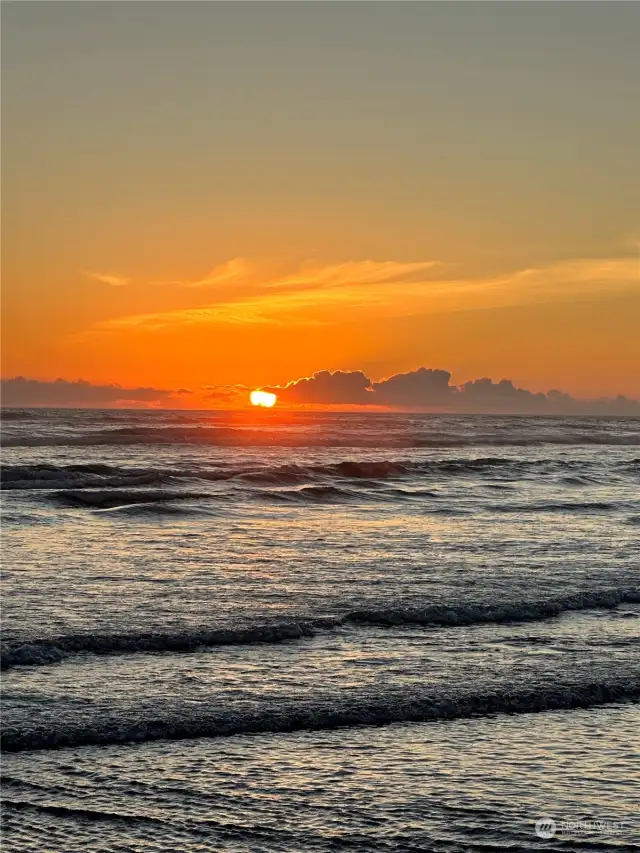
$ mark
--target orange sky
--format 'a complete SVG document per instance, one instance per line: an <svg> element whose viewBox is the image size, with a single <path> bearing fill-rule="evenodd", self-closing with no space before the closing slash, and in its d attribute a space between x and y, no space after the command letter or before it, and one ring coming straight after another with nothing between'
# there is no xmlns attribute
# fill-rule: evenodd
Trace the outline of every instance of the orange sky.
<svg viewBox="0 0 640 853"><path fill-rule="evenodd" d="M634 5L544 4L515 13L503 4L468 7L465 18L445 4L368 4L321 4L254 7L253 18L227 4L69 4L11 4L3 11L3 375L192 389L218 384L277 385L321 369L361 369L374 379L421 366L449 369L456 384L479 376L506 377L533 391L561 388L579 397L623 394L640 398L640 176L636 164L640 130L632 83L640 71L633 33L640 9Z"/></svg>

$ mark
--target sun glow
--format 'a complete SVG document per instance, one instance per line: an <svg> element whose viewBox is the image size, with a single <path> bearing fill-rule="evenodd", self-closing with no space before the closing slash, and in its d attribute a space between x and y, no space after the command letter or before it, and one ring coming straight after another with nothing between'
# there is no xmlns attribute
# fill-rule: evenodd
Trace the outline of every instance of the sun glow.
<svg viewBox="0 0 640 853"><path fill-rule="evenodd" d="M250 400L253 405L270 408L273 407L276 402L276 395L272 393L259 390L255 390L250 393Z"/></svg>

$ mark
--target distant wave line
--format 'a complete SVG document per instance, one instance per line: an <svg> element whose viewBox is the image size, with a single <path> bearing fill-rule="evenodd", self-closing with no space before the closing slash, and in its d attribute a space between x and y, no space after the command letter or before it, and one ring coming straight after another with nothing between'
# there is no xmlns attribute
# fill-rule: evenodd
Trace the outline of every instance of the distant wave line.
<svg viewBox="0 0 640 853"><path fill-rule="evenodd" d="M381 431L376 435L345 429L336 434L279 431L275 430L220 427L124 427L72 435L3 435L2 446L9 447L153 445L160 444L203 444L213 446L246 447L336 447L371 448L436 448L486 446L534 447L546 445L589 446L640 446L640 434L615 435L606 431L562 434L538 432L533 436L521 436L498 434L483 434L466 437L450 433L426 435L417 433L401 434Z"/></svg>

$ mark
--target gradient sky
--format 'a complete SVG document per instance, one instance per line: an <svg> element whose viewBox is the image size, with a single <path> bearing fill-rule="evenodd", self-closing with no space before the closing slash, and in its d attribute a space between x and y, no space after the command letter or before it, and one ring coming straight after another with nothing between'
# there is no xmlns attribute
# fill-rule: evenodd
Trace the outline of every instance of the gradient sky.
<svg viewBox="0 0 640 853"><path fill-rule="evenodd" d="M449 369L458 383L477 376L507 377L535 391L558 387L581 397L620 393L640 397L640 110L639 3L210 3L186 2L4 2L2 6L3 375L195 389L211 384L277 385L324 368L362 369L375 378L422 365Z"/></svg>

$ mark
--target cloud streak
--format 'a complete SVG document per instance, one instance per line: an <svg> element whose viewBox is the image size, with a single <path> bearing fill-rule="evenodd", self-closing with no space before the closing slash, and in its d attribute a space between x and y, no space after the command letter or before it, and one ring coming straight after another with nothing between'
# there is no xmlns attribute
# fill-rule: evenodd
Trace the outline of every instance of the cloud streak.
<svg viewBox="0 0 640 853"><path fill-rule="evenodd" d="M240 283L248 281L255 275L255 271L249 261L241 257L236 257L216 267L200 279L190 280L162 280L154 281L153 284L160 285L190 288L197 288L214 287L221 284Z"/></svg>
<svg viewBox="0 0 640 853"><path fill-rule="evenodd" d="M321 266L305 264L293 273L264 275L242 258L236 258L217 268L208 276L196 282L164 282L187 287L219 287L217 298L197 307L133 315L112 319L95 326L93 331L108 332L134 329L151 332L181 326L209 324L286 324L331 325L341 321L414 316L541 303L615 292L630 292L640 289L640 280L637 261L632 258L589 259L563 261L548 266L521 270L488 278L442 278L442 264L431 261L407 263L368 260Z"/></svg>
<svg viewBox="0 0 640 853"><path fill-rule="evenodd" d="M125 286L131 282L129 278L114 274L103 273L99 272L87 271L86 275L99 282L115 287L121 287Z"/></svg>
<svg viewBox="0 0 640 853"><path fill-rule="evenodd" d="M202 288L230 284L251 284L268 289L304 289L316 287L336 287L397 281L424 274L428 269L444 266L436 261L405 262L365 260L332 264L302 263L293 271L274 270L274 263L261 264L242 257L236 257L218 266L202 278L193 280L162 280L153 283L189 288Z"/></svg>

